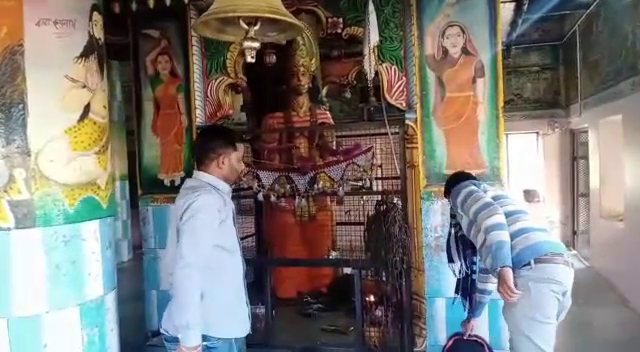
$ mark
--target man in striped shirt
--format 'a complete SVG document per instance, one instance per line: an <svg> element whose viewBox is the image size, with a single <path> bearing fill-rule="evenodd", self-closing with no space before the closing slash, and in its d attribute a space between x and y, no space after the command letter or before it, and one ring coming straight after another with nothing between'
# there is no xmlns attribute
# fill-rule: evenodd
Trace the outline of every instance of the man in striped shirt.
<svg viewBox="0 0 640 352"><path fill-rule="evenodd" d="M481 182L469 172L459 171L451 175L445 183L444 195L450 201L452 216L452 230L447 248L449 256L454 258L452 265L470 263L469 258L462 258L470 253L477 253L477 272L474 264L468 271L475 279L467 319L461 324L466 335L473 332L475 320L481 316L487 304L496 290L505 302L503 314L509 328L511 352L553 352L557 326L565 317L571 305L571 294L574 276L574 271L565 246L550 236L548 230L542 225L533 223L526 209L504 192L492 188ZM455 248L461 241L456 241L456 236L466 236L475 247L471 251Z"/></svg>

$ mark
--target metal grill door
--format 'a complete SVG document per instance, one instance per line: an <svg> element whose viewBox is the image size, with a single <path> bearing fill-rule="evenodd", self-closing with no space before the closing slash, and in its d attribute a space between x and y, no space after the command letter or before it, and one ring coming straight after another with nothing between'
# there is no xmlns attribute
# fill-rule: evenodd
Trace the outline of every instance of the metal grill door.
<svg viewBox="0 0 640 352"><path fill-rule="evenodd" d="M583 258L588 261L590 257L590 189L589 166L589 140L588 129L578 130L573 132L573 208L574 230L574 247Z"/></svg>

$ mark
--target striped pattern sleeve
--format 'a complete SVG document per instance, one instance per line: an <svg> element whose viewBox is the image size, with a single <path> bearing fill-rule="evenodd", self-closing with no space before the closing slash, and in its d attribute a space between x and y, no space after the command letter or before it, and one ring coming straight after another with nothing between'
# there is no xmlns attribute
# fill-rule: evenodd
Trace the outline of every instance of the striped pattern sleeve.
<svg viewBox="0 0 640 352"><path fill-rule="evenodd" d="M491 271L481 266L479 269L478 275L476 281L476 289L473 300L473 310L468 314L473 318L477 318L481 316L485 308L488 304L493 294L496 290L498 281L492 273Z"/></svg>
<svg viewBox="0 0 640 352"><path fill-rule="evenodd" d="M480 266L486 268L494 274L499 268L512 266L511 245L511 240L507 223L504 213L499 205L472 181L461 184L454 189L451 198L462 217L461 225L465 233L477 247L480 259Z"/></svg>

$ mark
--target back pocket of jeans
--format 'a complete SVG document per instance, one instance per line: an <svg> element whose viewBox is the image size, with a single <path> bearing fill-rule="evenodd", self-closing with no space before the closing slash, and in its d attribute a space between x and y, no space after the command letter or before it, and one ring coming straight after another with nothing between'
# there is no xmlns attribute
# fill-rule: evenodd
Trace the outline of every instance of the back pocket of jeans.
<svg viewBox="0 0 640 352"><path fill-rule="evenodd" d="M223 339L206 336L205 335L203 342L203 347L210 347L208 348L219 347L221 344L222 340Z"/></svg>

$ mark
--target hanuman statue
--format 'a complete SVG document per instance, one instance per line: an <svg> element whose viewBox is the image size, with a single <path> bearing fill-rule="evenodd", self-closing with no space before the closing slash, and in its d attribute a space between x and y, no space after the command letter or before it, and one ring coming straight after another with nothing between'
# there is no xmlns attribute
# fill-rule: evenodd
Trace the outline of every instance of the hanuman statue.
<svg viewBox="0 0 640 352"><path fill-rule="evenodd" d="M313 29L304 22L305 30L293 43L289 60L288 99L288 109L265 116L262 123L261 159L276 168L287 169L302 169L323 163L331 158L332 142L331 133L314 127L334 124L331 114L323 107L319 79L319 49ZM319 259L328 257L331 251L334 228L333 213L330 198L326 196L314 196L305 203L305 216L299 216L298 200L293 198L285 198L276 203L266 202L264 222L264 230L271 256L275 258L302 259ZM302 293L319 292L324 291L333 278L333 268L324 268L287 267L273 269L273 283L276 295L279 299L292 299Z"/></svg>

